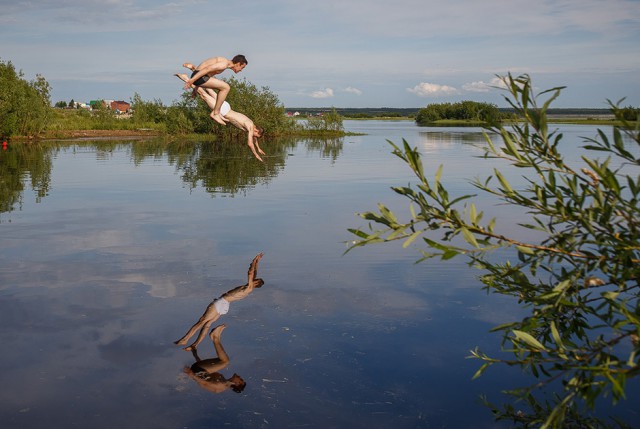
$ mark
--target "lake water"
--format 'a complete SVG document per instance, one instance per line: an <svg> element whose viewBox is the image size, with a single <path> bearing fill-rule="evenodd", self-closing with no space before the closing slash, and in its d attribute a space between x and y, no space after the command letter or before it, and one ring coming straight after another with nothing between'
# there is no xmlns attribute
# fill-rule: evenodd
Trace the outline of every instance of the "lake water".
<svg viewBox="0 0 640 429"><path fill-rule="evenodd" d="M264 144L266 164L259 163L239 144L137 141L76 141L26 147L12 146L0 153L1 188L0 200L0 426L4 428L305 428L500 428L477 398L484 393L496 404L502 401L501 390L530 382L509 369L495 367L475 382L470 380L481 362L466 358L476 345L489 353L498 352L501 338L488 332L493 326L519 317L520 311L514 302L482 292L476 274L461 261L414 263L420 256L418 249L391 244L366 247L345 254L350 228L367 226L355 213L373 210L380 201L406 217L408 205L388 188L412 181L408 168L392 154L387 139L400 144L403 138L421 150L428 171L444 164L444 181L453 193L475 193L468 180L489 171L492 163L475 158L482 152L472 145L484 138L477 128L421 128L408 121L345 121L346 130L364 134L331 141L282 141ZM183 371L196 361L192 354L173 344L197 320L211 300L246 282L249 263L260 252L265 252L257 273L266 284L238 302L217 323L227 324L221 341L231 361L220 373L227 378L237 372L247 383L241 394L228 390L218 394L207 391ZM595 136L595 127L563 126L567 148L577 147L583 136ZM634 415L635 396L614 410L616 415ZM197 350L202 359L216 356L208 336ZM506 222L513 222L519 214L500 208Z"/></svg>

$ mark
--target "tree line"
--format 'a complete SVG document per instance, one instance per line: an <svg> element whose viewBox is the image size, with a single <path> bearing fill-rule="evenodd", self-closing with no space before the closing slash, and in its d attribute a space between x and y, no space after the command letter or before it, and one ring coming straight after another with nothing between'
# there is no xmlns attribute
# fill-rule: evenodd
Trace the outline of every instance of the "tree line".
<svg viewBox="0 0 640 429"><path fill-rule="evenodd" d="M183 92L181 98L170 105L164 105L160 99L144 100L136 92L131 100L131 117L119 118L103 103L96 103L91 110L79 109L62 109L66 107L74 107L75 101L55 103L58 109L51 108L50 93L51 89L45 78L39 75L32 81L25 80L22 72L17 71L11 62L0 62L0 136L7 138L14 136L36 136L46 133L54 136L67 130L105 129L113 130L149 128L163 134L177 135L196 134L208 134L227 139L240 137L244 132L232 126L220 127L210 119L210 109L199 97L193 98L190 91ZM334 112L303 124L286 115L284 107L276 95L267 87L259 88L247 81L231 78L226 80L232 88L227 99L234 109L247 115L269 135L304 134L315 135L322 133L331 136L343 134L342 118Z"/></svg>

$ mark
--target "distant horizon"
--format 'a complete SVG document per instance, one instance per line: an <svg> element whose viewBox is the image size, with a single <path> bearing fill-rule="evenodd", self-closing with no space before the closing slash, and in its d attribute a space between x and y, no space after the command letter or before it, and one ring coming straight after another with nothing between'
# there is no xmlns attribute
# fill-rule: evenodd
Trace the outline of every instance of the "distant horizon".
<svg viewBox="0 0 640 429"><path fill-rule="evenodd" d="M311 106L289 106L283 105L285 110L305 110L328 111L333 109L340 110L379 110L383 111L387 110L391 111L404 110L419 110L425 108L430 104L434 104L449 103L454 104L458 102L433 102L417 107L410 106L406 107L390 107L386 106L368 107L349 107L327 106L321 106L317 107ZM609 112L611 111L611 107L576 107L549 107L547 111L560 111L575 110ZM68 103L72 101L88 105L92 101L96 101L100 100L107 101L123 101L127 103L131 102L123 99L93 98L87 102L79 101L73 97L67 101L68 100L59 100L54 103L52 99L52 107L56 107L55 104L63 101ZM502 107L498 106L498 110L514 110L514 107ZM623 102L620 107L627 107ZM467 101L474 101L472 100L464 100Z"/></svg>
<svg viewBox="0 0 640 429"><path fill-rule="evenodd" d="M419 107L338 107L334 106L314 107L304 107L300 106L290 107L285 106L286 111L295 109L304 110L330 110L334 109L339 110L419 110L425 108L427 105ZM601 111L610 111L611 109L607 107L549 107L547 111L570 110L578 110ZM497 107L501 110L514 110L514 107ZM438 104L436 103L428 103L431 104Z"/></svg>

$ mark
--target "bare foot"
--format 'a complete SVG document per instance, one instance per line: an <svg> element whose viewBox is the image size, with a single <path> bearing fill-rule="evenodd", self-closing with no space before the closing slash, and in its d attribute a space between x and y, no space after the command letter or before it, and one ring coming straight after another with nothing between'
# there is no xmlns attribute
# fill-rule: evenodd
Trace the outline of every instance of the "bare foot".
<svg viewBox="0 0 640 429"><path fill-rule="evenodd" d="M180 339L182 340L178 340L173 343L177 345L182 345L186 344L187 340L185 339Z"/></svg>
<svg viewBox="0 0 640 429"><path fill-rule="evenodd" d="M212 330L209 335L212 340L215 338L220 338L222 332L226 327L226 325L225 324L221 324L212 329Z"/></svg>
<svg viewBox="0 0 640 429"><path fill-rule="evenodd" d="M212 119L222 125L226 125L225 119L219 114L210 113L212 114L210 115Z"/></svg>
<svg viewBox="0 0 640 429"><path fill-rule="evenodd" d="M195 71L195 66L193 64L186 62L183 65L183 67L187 68L193 71L194 69Z"/></svg>
<svg viewBox="0 0 640 429"><path fill-rule="evenodd" d="M193 345L183 348L183 350L188 351L192 351L196 349L197 348Z"/></svg>

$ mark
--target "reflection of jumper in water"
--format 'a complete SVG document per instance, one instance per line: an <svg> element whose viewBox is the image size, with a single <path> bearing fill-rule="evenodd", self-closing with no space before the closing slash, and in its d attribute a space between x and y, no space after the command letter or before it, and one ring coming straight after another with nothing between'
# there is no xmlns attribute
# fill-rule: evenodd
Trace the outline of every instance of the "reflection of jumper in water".
<svg viewBox="0 0 640 429"><path fill-rule="evenodd" d="M220 393L230 388L238 393L242 392L246 386L246 382L238 375L234 373L229 379L225 378L219 371L227 367L230 360L221 343L221 332L227 327L223 324L214 328L209 335L214 345L218 357L203 360L199 357L195 348L191 349L196 362L189 367L184 367L184 373L197 382L203 388L214 393Z"/></svg>
<svg viewBox="0 0 640 429"><path fill-rule="evenodd" d="M175 344L182 345L186 344L190 337L192 337L199 328L200 332L196 340L189 346L184 350L193 350L203 339L211 325L223 314L228 312L230 302L237 301L244 298L256 288L260 287L265 283L262 279L256 278L257 274L258 264L264 253L260 253L254 258L249 267L247 284L232 289L210 303L203 314L184 336L175 342Z"/></svg>

